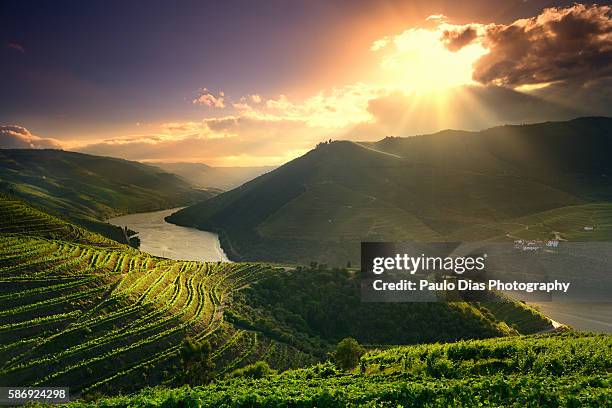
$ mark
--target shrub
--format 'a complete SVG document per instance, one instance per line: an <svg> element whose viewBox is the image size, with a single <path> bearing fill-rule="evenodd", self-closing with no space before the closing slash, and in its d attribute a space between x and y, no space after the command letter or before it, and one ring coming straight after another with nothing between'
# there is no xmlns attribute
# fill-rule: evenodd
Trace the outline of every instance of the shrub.
<svg viewBox="0 0 612 408"><path fill-rule="evenodd" d="M340 341L337 346L335 351L333 353L333 359L338 367L343 370L347 370L354 369L359 363L360 358L365 352L364 348L353 338L348 337Z"/></svg>
<svg viewBox="0 0 612 408"><path fill-rule="evenodd" d="M197 342L188 337L184 340L181 352L181 358L183 365L183 370L181 378L184 383L194 386L207 384L212 381L215 364L212 361L211 345L208 341Z"/></svg>
<svg viewBox="0 0 612 408"><path fill-rule="evenodd" d="M244 377L252 378L257 379L265 377L271 375L276 374L276 370L270 368L267 362L263 361L259 361L257 362L235 370L231 372L228 376L229 378Z"/></svg>

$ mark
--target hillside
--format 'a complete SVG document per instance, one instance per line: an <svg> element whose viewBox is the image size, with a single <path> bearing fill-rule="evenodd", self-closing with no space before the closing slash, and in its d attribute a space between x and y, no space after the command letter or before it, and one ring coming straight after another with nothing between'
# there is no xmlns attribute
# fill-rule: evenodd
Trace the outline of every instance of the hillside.
<svg viewBox="0 0 612 408"><path fill-rule="evenodd" d="M134 391L150 385L181 385L191 381L185 373L194 364L200 364L198 354L184 354L193 347L210 347L211 369L206 375L219 378L235 369L257 361L264 361L278 370L298 367L324 360L341 336L349 334L368 344L401 344L442 341L532 333L550 328L550 322L532 309L515 302L507 302L505 308L495 305L458 303L410 304L360 304L359 278L351 271L319 267L290 269L262 263L183 262L155 257L124 245L108 245L92 241L76 227L11 200L4 200L3 214L12 211L9 231L0 232L0 352L4 358L0 368L0 386L35 385L56 386L70 384L72 395L114 394Z"/></svg>
<svg viewBox="0 0 612 408"><path fill-rule="evenodd" d="M121 245L114 241L71 223L50 215L32 207L27 203L14 197L0 193L0 234L18 236L33 236L105 247L121 247Z"/></svg>
<svg viewBox="0 0 612 408"><path fill-rule="evenodd" d="M175 213L167 219L179 225L219 231L225 251L233 259L266 260L305 263L315 260L335 265L358 264L359 241L426 241L506 239L524 226L525 217L540 225L538 236L544 238L558 236L570 238L576 236L576 224L553 223L554 211L579 211L585 205L607 206L612 200L609 178L612 174L612 165L607 154L612 150L612 118L581 118L574 121L498 127L479 132L445 131L430 135L405 138L387 138L375 143L334 142L321 145L303 156L238 188ZM610 237L610 213L604 211L597 230L606 231L596 237Z"/></svg>
<svg viewBox="0 0 612 408"><path fill-rule="evenodd" d="M195 189L186 181L175 175L167 173L155 167L119 159L89 155L59 150L46 150L25 149L21 150L0 150L0 191L19 197L51 213L70 220L119 241L125 242L124 235L119 228L100 222L112 216L130 212L141 212L187 205L210 197L215 193Z"/></svg>
<svg viewBox="0 0 612 408"><path fill-rule="evenodd" d="M239 377L218 382L206 387L170 389L166 388L148 389L137 394L106 399L91 403L72 403L70 407L129 407L136 406L159 407L202 406L210 407L249 406L281 407L286 406L315 407L474 407L542 407L609 407L612 399L612 336L566 333L562 334L462 342L443 345L435 344L393 348L382 351L372 351L361 358L360 366L353 372L341 372L329 363L298 370L266 375L260 378Z"/></svg>
<svg viewBox="0 0 612 408"><path fill-rule="evenodd" d="M175 163L155 162L154 165L164 170L177 175L187 180L195 186L202 188L214 188L224 190L230 190L274 169L274 166L248 167L214 167L201 163L191 163L181 162Z"/></svg>

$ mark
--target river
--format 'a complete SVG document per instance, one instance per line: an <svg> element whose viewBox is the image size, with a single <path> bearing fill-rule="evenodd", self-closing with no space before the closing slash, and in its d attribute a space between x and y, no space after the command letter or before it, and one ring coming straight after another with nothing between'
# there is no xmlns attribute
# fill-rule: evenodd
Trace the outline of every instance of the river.
<svg viewBox="0 0 612 408"><path fill-rule="evenodd" d="M217 234L192 228L178 226L165 222L165 217L181 209L175 208L161 211L131 214L109 219L109 223L137 231L141 241L140 249L153 255L180 260L211 261L229 261L220 244ZM567 304L555 302L541 302L534 305L547 316L561 323L570 325L577 329L602 332L612 332L612 303L605 303L591 304L579 303Z"/></svg>
<svg viewBox="0 0 612 408"><path fill-rule="evenodd" d="M178 226L164 221L165 217L181 209L183 207L152 212L130 214L106 220L111 224L123 227L127 226L131 230L137 231L141 242L140 249L145 252L157 256L179 260L210 261L229 261L220 244L218 234L191 228Z"/></svg>
<svg viewBox="0 0 612 408"><path fill-rule="evenodd" d="M538 303L529 303L538 309L545 315L554 320L560 323L569 325L578 330L609 333L612 333L612 303L601 302L599 303L573 303L551 302L540 302Z"/></svg>

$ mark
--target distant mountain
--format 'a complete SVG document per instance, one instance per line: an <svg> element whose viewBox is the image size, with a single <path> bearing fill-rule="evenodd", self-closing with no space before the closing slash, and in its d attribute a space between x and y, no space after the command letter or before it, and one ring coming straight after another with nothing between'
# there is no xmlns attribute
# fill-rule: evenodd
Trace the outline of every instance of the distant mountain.
<svg viewBox="0 0 612 408"><path fill-rule="evenodd" d="M211 197L215 192L196 189L187 181L173 174L168 173L156 167L120 159L96 156L59 150L13 149L0 151L0 191L23 199L60 217L65 218L112 238L121 240L124 235L118 228L100 221L118 214L147 211L188 205Z"/></svg>
<svg viewBox="0 0 612 408"><path fill-rule="evenodd" d="M215 188L223 190L230 190L274 169L274 166L249 167L214 167L201 163L182 163L154 163L154 165L182 177L198 187L205 188Z"/></svg>
<svg viewBox="0 0 612 408"><path fill-rule="evenodd" d="M502 126L478 132L444 131L435 134L406 138L390 137L374 143L335 142L321 145L303 156L238 188L175 213L167 219L177 224L219 231L224 248L231 258L296 262L322 261L337 264L359 261L359 241L420 241L506 239L507 234L516 236L537 234L544 237L573 232L565 229L563 220L593 210L585 204L612 202L612 162L609 157L612 147L612 118L592 117L568 121L516 126ZM570 206L564 219L547 220L551 210ZM602 222L600 230L612 238L612 222ZM538 227L530 229L517 220L525 221L525 216Z"/></svg>

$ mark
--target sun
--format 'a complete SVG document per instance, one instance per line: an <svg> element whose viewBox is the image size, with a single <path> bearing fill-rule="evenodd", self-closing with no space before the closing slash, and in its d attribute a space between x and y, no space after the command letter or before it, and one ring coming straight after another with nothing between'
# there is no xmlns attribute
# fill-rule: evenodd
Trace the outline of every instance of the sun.
<svg viewBox="0 0 612 408"><path fill-rule="evenodd" d="M472 83L473 63L488 52L480 43L473 43L454 52L448 50L441 41L441 29L432 30L419 28L414 28L405 31L401 34L388 39L379 40L373 44L372 51L382 51L380 81L386 87L412 93L440 93L455 87Z"/></svg>

